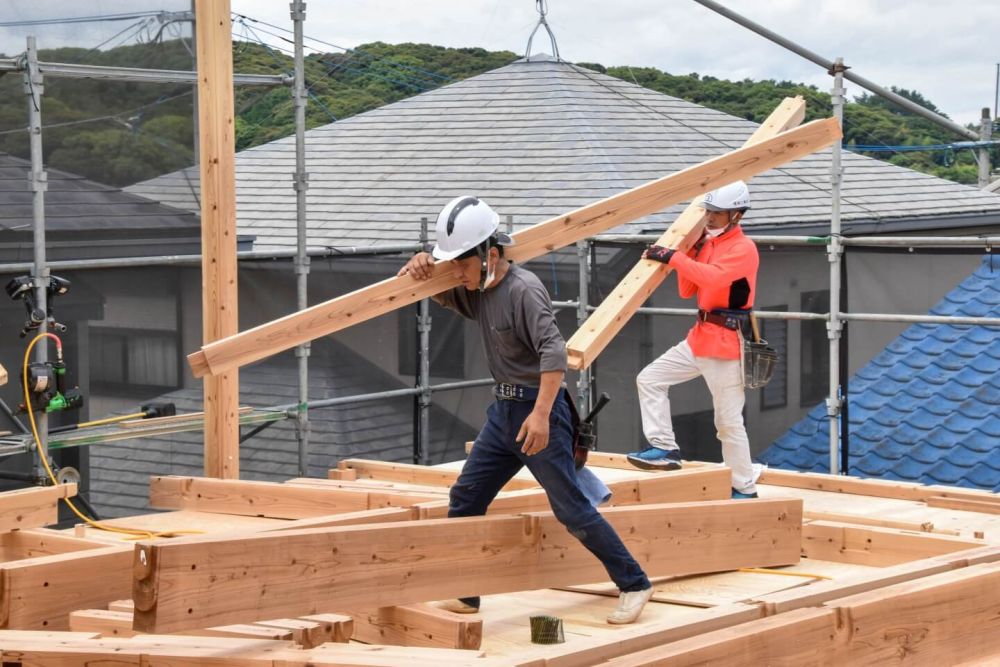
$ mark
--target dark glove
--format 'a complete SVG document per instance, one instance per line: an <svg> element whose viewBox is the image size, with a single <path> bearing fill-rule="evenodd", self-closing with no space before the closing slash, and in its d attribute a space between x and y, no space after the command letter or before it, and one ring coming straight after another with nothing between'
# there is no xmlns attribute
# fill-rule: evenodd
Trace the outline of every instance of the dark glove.
<svg viewBox="0 0 1000 667"><path fill-rule="evenodd" d="M645 257L648 259L660 262L665 264L669 264L672 257L676 251L673 249L656 245L652 245L645 251Z"/></svg>

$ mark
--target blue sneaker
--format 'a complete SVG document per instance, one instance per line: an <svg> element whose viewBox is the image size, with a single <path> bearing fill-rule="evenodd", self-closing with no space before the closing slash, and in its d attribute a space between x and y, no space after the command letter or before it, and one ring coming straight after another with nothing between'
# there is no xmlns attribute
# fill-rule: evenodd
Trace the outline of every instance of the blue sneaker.
<svg viewBox="0 0 1000 667"><path fill-rule="evenodd" d="M642 451L627 454L627 460L636 467L649 470L663 470L665 471L682 469L680 451L676 449L666 450L650 446Z"/></svg>
<svg viewBox="0 0 1000 667"><path fill-rule="evenodd" d="M760 497L756 492L750 493L746 493L740 492L735 489L732 489L731 499L751 499Z"/></svg>

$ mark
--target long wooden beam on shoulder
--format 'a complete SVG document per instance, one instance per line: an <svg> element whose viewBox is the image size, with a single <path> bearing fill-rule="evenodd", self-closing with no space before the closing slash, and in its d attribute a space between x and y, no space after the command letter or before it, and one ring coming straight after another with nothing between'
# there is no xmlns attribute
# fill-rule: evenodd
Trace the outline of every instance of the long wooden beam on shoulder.
<svg viewBox="0 0 1000 667"><path fill-rule="evenodd" d="M63 484L55 486L37 487L7 491L0 494L0 534L17 529L34 528L56 523L58 519L58 503L60 499L71 497L77 494L77 484Z"/></svg>
<svg viewBox="0 0 1000 667"><path fill-rule="evenodd" d="M303 614L326 609L363 609L463 596L538 589L604 579L607 575L601 563L548 512L528 515L450 519L245 535L236 539L221 537L183 538L167 542L137 544L133 566L136 629L147 632L175 632L189 628ZM796 563L800 552L802 503L796 499L743 501L719 501L611 508L602 512L650 576L689 574Z"/></svg>
<svg viewBox="0 0 1000 667"><path fill-rule="evenodd" d="M627 274L567 342L568 366L573 369L581 370L589 367L597 357L663 281L672 270L670 266L643 258ZM706 212L699 198L690 204L655 243L684 252L690 250L702 234ZM744 144L744 148L751 147L801 124L805 114L805 100L801 97L785 99Z"/></svg>
<svg viewBox="0 0 1000 667"><path fill-rule="evenodd" d="M517 244L507 249L507 256L514 261L525 262L588 237L656 212L733 181L747 178L830 146L843 135L835 118L812 122L751 146L737 150L530 227L515 234ZM460 284L444 261L433 266L433 277L424 281L415 281L410 276L395 277L264 324L221 340L207 344L187 358L196 377L222 373L405 306Z"/></svg>

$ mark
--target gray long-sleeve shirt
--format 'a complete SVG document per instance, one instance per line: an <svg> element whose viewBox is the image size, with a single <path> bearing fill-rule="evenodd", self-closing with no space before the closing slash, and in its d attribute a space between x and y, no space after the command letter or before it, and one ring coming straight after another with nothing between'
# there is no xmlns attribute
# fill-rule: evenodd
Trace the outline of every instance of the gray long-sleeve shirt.
<svg viewBox="0 0 1000 667"><path fill-rule="evenodd" d="M557 328L549 295L539 279L531 272L511 263L509 270L500 283L484 292L470 291L461 286L433 297L439 304L478 322L491 375L496 381L535 387L539 386L541 372L566 371L567 357L564 339Z"/></svg>

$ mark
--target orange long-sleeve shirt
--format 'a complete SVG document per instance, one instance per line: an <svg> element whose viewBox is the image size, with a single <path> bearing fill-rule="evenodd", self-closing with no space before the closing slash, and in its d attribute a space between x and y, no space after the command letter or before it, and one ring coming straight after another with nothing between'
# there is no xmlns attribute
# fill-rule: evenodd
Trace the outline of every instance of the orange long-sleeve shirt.
<svg viewBox="0 0 1000 667"><path fill-rule="evenodd" d="M745 236L739 225L715 238L708 238L700 248L689 255L675 252L669 263L677 274L679 293L683 299L697 295L698 309L709 311L716 309L744 309L753 307L759 260L756 244ZM737 332L712 323L698 321L688 333L687 340L695 356L728 359L740 359L740 344Z"/></svg>

